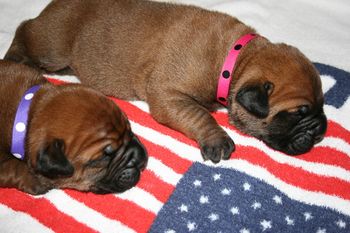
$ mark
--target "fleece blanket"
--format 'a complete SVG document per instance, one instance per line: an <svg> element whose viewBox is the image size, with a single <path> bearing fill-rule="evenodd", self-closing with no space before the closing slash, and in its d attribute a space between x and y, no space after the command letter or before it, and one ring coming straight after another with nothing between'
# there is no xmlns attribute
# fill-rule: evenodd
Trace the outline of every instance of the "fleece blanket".
<svg viewBox="0 0 350 233"><path fill-rule="evenodd" d="M197 144L181 134L155 122L150 115L146 104L142 102L129 102L113 99L127 114L134 130L146 147L150 155L149 164L138 185L125 193L114 195L98 195L68 190L53 190L43 196L32 196L13 189L0 189L0 233L79 232L116 232L120 233L141 232L173 233L178 232L232 232L236 233L271 232L299 232L313 233L350 232L350 55L350 3L346 0L327 1L287 0L183 0L172 2L198 5L205 8L224 12L237 17L246 23L256 28L258 32L274 42L283 42L294 45L304 52L315 64L321 75L325 97L325 112L328 118L329 127L325 139L310 152L296 157L287 156L268 147L259 140L242 134L229 124L225 110L221 110L213 114L218 122L234 140L237 146L236 151L229 161L224 161L215 166L209 162L203 162ZM14 35L15 29L22 20L36 16L47 4L49 0L0 0L0 58L4 55ZM52 77L69 82L78 82L77 77Z"/></svg>

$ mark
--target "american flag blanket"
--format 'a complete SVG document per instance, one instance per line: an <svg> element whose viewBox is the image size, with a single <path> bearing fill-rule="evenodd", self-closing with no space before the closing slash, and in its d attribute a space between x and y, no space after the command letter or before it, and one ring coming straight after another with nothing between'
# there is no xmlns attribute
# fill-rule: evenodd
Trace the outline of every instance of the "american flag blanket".
<svg viewBox="0 0 350 233"><path fill-rule="evenodd" d="M328 118L328 130L323 141L315 146L309 153L294 157L288 156L273 150L257 139L244 135L228 123L227 113L223 108L212 115L234 140L237 147L230 160L221 162L217 165L203 161L197 144L180 133L159 124L150 116L147 104L113 99L127 115L134 131L139 137L147 149L150 156L148 166L136 187L122 194L98 195L70 190L53 190L43 196L32 196L13 189L0 189L0 233L79 232L115 232L119 233L140 232L170 233L181 232L222 232L243 233L266 232L298 232L313 233L350 232L350 56L350 29L349 17L350 7L346 0L309 2L305 0L295 1L214 0L188 1L174 1L175 2L191 3L210 9L218 10L234 15L258 29L259 32L274 41L283 41L299 47L314 63L321 75L325 97L325 112ZM13 37L16 26L23 20L34 16L39 13L49 0L16 0L12 1L0 0L0 56L4 55ZM76 77L52 77L61 81L76 82Z"/></svg>

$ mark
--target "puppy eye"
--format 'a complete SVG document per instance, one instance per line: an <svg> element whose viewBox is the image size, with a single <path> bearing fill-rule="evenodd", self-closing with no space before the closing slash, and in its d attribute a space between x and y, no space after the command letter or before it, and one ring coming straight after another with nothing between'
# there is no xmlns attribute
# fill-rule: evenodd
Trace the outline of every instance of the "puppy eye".
<svg viewBox="0 0 350 233"><path fill-rule="evenodd" d="M274 85L270 82L265 82L263 86L269 96L271 94L274 88Z"/></svg>
<svg viewBox="0 0 350 233"><path fill-rule="evenodd" d="M305 115L310 111L310 107L307 105L301 105L303 106L299 106L298 111L299 114L301 115Z"/></svg>
<svg viewBox="0 0 350 233"><path fill-rule="evenodd" d="M112 146L113 145L107 145L109 146L105 147L104 152L103 152L105 156L110 156L114 155L116 151L115 150Z"/></svg>

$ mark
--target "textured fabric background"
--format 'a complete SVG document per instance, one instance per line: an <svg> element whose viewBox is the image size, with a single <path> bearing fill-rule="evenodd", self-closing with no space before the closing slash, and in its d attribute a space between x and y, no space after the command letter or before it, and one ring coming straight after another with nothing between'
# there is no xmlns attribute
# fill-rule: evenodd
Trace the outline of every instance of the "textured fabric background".
<svg viewBox="0 0 350 233"><path fill-rule="evenodd" d="M139 184L128 192L118 195L97 195L69 190L54 190L43 196L34 197L12 189L0 189L0 233L19 232L145 232L237 232L242 233L265 232L313 232L318 233L341 232L350 232L350 73L350 3L346 0L327 1L287 0L180 0L171 2L193 4L209 9L221 11L237 17L274 42L283 42L296 46L312 60L320 71L325 95L325 111L329 121L329 128L325 139L309 153L296 157L290 157L271 149L256 139L243 135L228 123L225 110L212 114L235 141L237 148L231 159L216 166L203 162L196 144L181 134L156 123L148 113L148 106L142 102L127 102L120 100L114 100L127 114L132 124L133 129L145 145L150 155L149 164ZM48 4L48 0L0 0L0 58L4 55L10 44L16 28L22 20L34 17ZM67 82L78 82L77 77L53 77Z"/></svg>

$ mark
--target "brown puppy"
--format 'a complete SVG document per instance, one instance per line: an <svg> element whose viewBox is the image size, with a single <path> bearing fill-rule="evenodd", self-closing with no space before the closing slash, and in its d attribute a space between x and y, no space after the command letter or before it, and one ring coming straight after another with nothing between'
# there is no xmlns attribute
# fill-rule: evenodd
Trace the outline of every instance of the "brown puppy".
<svg viewBox="0 0 350 233"><path fill-rule="evenodd" d="M61 0L52 2L37 18L24 22L18 29L14 40L5 58L28 64L52 72L71 70L81 78L82 82L93 86L108 95L113 95L120 98L145 100L149 104L151 113L156 120L182 132L199 143L203 157L214 162L229 158L234 148L233 141L211 116L209 112L221 106L216 101L216 92L221 68L232 44L244 35L256 32L235 18L221 13L208 11L197 7L138 0ZM284 44L273 44L263 37L257 37L242 49L235 66L228 98L228 110L231 122L241 130L262 140L275 149L294 155L309 151L315 143L321 140L326 130L327 123L323 110L323 97L319 75L310 61L295 48Z"/></svg>
<svg viewBox="0 0 350 233"><path fill-rule="evenodd" d="M58 86L49 83L35 70L26 66L6 61L0 61L0 133L1 137L0 144L0 187L16 188L31 194L41 194L53 188L69 188L84 191L91 191L97 193L121 192L134 186L139 179L140 173L145 167L147 159L145 150L130 129L130 125L127 119L117 106L102 94L94 90L81 85L73 84ZM25 145L25 156L23 161L16 158L11 154L12 131L18 106L23 95L28 89L36 85L40 85L40 89L35 94L29 107L27 130L23 145Z"/></svg>

